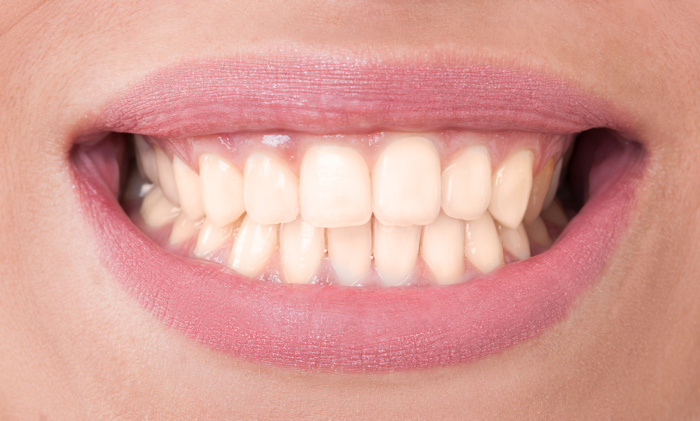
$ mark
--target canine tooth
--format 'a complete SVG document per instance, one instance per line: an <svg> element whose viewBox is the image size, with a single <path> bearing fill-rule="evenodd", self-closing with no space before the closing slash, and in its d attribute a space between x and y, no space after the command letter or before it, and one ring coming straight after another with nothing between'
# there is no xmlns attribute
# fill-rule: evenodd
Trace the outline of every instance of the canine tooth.
<svg viewBox="0 0 700 421"><path fill-rule="evenodd" d="M546 226L542 218L538 217L531 223L524 226L525 227L528 237L535 243L545 247L548 247L552 245L553 241L550 236Z"/></svg>
<svg viewBox="0 0 700 421"><path fill-rule="evenodd" d="M505 264L503 250L495 223L490 214L486 212L478 219L465 222L465 254L470 263L480 271L485 274L490 272Z"/></svg>
<svg viewBox="0 0 700 421"><path fill-rule="evenodd" d="M464 222L441 213L434 222L423 227L421 243L421 255L435 276L438 284L452 284L458 282L464 272L464 243L465 239Z"/></svg>
<svg viewBox="0 0 700 421"><path fill-rule="evenodd" d="M437 151L431 141L423 137L417 136L411 136L392 142L381 152L372 172L373 194L373 207L375 218L384 225L402 226L425 225L435 220L439 214L441 203L441 182L440 159Z"/></svg>
<svg viewBox="0 0 700 421"><path fill-rule="evenodd" d="M297 178L288 167L274 158L264 153L253 153L247 158L244 169L244 202L247 215L256 222L260 224L276 224L294 221L299 213L299 182Z"/></svg>
<svg viewBox="0 0 700 421"><path fill-rule="evenodd" d="M419 249L421 226L416 225L404 226L388 226L375 219L373 226L373 251L376 269L380 276L384 285L393 286L402 284L412 272L415 266Z"/></svg>
<svg viewBox="0 0 700 421"><path fill-rule="evenodd" d="M262 225L257 223L248 215L246 215L237 233L231 252L228 263L230 267L239 273L249 277L258 275L271 255L277 250L279 225Z"/></svg>
<svg viewBox="0 0 700 421"><path fill-rule="evenodd" d="M162 191L158 186L154 186L145 196L139 211L142 218L148 227L155 229L162 227L174 220L179 215L179 209L167 200Z"/></svg>
<svg viewBox="0 0 700 421"><path fill-rule="evenodd" d="M516 230L503 226L499 226L500 239L505 250L519 260L525 260L531 256L529 241L525 228L521 223Z"/></svg>
<svg viewBox="0 0 700 421"><path fill-rule="evenodd" d="M562 170L563 161L560 159L556 164L546 196L543 202L543 208L548 208L552 203L556 195L558 188Z"/></svg>
<svg viewBox="0 0 700 421"><path fill-rule="evenodd" d="M180 205L177 187L175 181L172 162L164 152L160 149L156 147L155 151L157 168L158 170L158 176L159 184L166 198L172 203L178 206Z"/></svg>
<svg viewBox="0 0 700 421"><path fill-rule="evenodd" d="M171 233L169 237L169 243L172 245L178 245L183 243L193 237L202 225L202 220L192 220L183 212L178 216L173 225Z"/></svg>
<svg viewBox="0 0 700 421"><path fill-rule="evenodd" d="M542 210L543 205L550 186L555 165L553 158L550 158L533 180L532 187L526 211L523 220L526 224L530 224L538 217Z"/></svg>
<svg viewBox="0 0 700 421"><path fill-rule="evenodd" d="M156 162L155 151L145 140L142 135L134 134L134 140L138 167L142 175L152 183L158 183L158 171Z"/></svg>
<svg viewBox="0 0 700 421"><path fill-rule="evenodd" d="M300 191L301 213L303 220L312 225L330 228L361 225L368 222L372 214L371 187L368 167L363 157L352 148L348 147L322 145L310 148L306 153L301 164L300 177Z"/></svg>
<svg viewBox="0 0 700 421"><path fill-rule="evenodd" d="M569 219L566 214L559 200L555 199L550 206L544 209L541 214L542 219L551 223L560 228L564 227L569 223Z"/></svg>
<svg viewBox="0 0 700 421"><path fill-rule="evenodd" d="M442 209L449 216L459 219L469 220L478 218L485 212L489 205L491 196L491 162L489 153L486 147L480 145L465 148L456 156L442 173Z"/></svg>
<svg viewBox="0 0 700 421"><path fill-rule="evenodd" d="M280 228L280 255L285 276L288 283L309 283L320 265L324 256L325 249L324 240L324 229L317 227L311 225L302 220L297 220L289 223L282 224Z"/></svg>
<svg viewBox="0 0 700 421"><path fill-rule="evenodd" d="M202 201L201 186L201 181L199 175L194 171L185 163L176 156L173 158L173 172L182 211L193 221L197 221L204 217L204 209Z"/></svg>
<svg viewBox="0 0 700 421"><path fill-rule="evenodd" d="M243 176L237 168L227 161L214 154L207 153L200 156L199 160L200 174L202 185L202 195L205 213L209 222L219 226L225 226L235 221L244 213L243 188Z"/></svg>
<svg viewBox="0 0 700 421"><path fill-rule="evenodd" d="M362 280L366 276L370 269L371 265L372 249L371 226L369 222L363 225L347 227L331 228L326 229L328 255L335 270L339 284L347 286L351 286Z"/></svg>
<svg viewBox="0 0 700 421"><path fill-rule="evenodd" d="M530 150L520 150L513 153L506 158L492 177L492 191L489 209L491 215L503 225L515 229L522 221L528 202L532 185L532 176L534 155Z"/></svg>
<svg viewBox="0 0 700 421"><path fill-rule="evenodd" d="M193 254L198 257L205 257L217 251L231 237L234 228L234 224L232 224L221 226L215 224L207 218L200 229L196 244Z"/></svg>

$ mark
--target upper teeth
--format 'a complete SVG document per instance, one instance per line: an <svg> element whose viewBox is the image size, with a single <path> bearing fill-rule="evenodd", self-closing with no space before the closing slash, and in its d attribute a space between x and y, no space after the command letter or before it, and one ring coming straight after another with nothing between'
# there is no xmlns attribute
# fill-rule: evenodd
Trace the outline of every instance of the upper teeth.
<svg viewBox="0 0 700 421"><path fill-rule="evenodd" d="M208 152L198 155L198 172L179 156L170 157L160 148L152 149L141 136L135 135L139 168L145 178L157 184L145 197L140 212L147 227L158 228L175 221L170 236L171 244L180 244L199 232L193 255L212 256L226 246L228 258L218 259L243 275L258 276L278 247L285 281L296 283L311 282L327 252L336 273L337 284L351 285L364 282L372 271L371 258L383 285L397 285L405 282L414 270L419 252L438 283L454 283L466 278L470 271L488 273L505 263L504 253L519 260L529 257L530 249L524 221L542 246L549 246L551 240L538 216L543 208L551 203L561 169L561 159L555 164L556 156L551 156L533 178L537 144L508 153L493 172L489 144L468 144L453 153L441 170L441 154L429 137L418 135L398 136L379 151L370 170L365 158L352 146L325 143L312 145L306 150L297 172L270 148L261 148L249 154L241 170L224 156Z"/></svg>

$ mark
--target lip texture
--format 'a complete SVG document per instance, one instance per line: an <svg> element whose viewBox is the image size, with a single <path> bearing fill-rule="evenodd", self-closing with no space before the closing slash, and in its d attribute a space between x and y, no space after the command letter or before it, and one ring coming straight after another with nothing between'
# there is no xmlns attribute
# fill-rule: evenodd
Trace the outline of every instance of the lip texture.
<svg viewBox="0 0 700 421"><path fill-rule="evenodd" d="M639 149L629 148L610 157L607 164L619 178L590 184L600 186L550 251L521 262L507 265L489 275L460 285L441 288L353 289L329 286L269 284L240 277L217 265L173 256L154 244L134 226L122 210L93 153L79 149L72 157L80 205L95 232L102 263L134 298L163 323L212 348L254 361L312 369L352 371L406 370L466 362L498 352L538 334L565 317L575 300L595 282L625 229L642 168ZM381 127L419 128L428 126L527 129L553 133L579 132L597 126L622 127L606 105L581 93L565 83L528 72L481 67L419 66L295 60L284 62L209 62L179 67L155 74L109 105L91 124L87 132L121 131L171 137L239 130L281 128L296 130L333 132Z"/></svg>

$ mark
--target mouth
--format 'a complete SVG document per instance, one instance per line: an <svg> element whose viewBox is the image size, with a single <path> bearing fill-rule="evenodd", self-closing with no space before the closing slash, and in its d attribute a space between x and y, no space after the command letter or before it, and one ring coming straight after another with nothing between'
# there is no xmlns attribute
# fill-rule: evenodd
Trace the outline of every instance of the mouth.
<svg viewBox="0 0 700 421"><path fill-rule="evenodd" d="M468 362L501 351L540 334L563 319L601 276L625 232L647 157L643 144L634 138L623 112L560 81L534 72L485 66L392 64L287 59L269 62L215 61L183 66L156 73L107 106L74 137L70 156L81 207L94 232L103 264L134 299L163 323L210 348L252 361L306 369L356 371L408 370Z"/></svg>

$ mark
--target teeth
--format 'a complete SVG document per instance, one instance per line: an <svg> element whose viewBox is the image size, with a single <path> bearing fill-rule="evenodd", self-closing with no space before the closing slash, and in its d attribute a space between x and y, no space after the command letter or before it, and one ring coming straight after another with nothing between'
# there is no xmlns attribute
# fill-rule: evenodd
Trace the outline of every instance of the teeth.
<svg viewBox="0 0 700 421"><path fill-rule="evenodd" d="M185 163L175 156L173 160L173 172L181 209L191 220L196 221L201 219L205 216L202 200L200 176Z"/></svg>
<svg viewBox="0 0 700 421"><path fill-rule="evenodd" d="M369 222L365 224L357 226L336 228L330 228L326 230L327 240L328 255L336 272L338 283L346 286L350 286L354 285L365 278L371 267L372 249L371 226Z"/></svg>
<svg viewBox="0 0 700 421"><path fill-rule="evenodd" d="M523 220L526 224L530 224L538 217L542 210L543 204L551 184L553 172L555 166L553 158L550 158L545 165L533 179L532 188L529 199L527 208Z"/></svg>
<svg viewBox="0 0 700 421"><path fill-rule="evenodd" d="M202 185L202 195L205 213L209 222L219 226L225 226L235 221L244 213L243 190L243 177L239 170L227 161L214 154L202 154L199 159L200 173Z"/></svg>
<svg viewBox="0 0 700 421"><path fill-rule="evenodd" d="M441 188L440 157L432 142L424 137L412 136L392 142L381 152L372 172L373 190L373 208L376 219L383 224L397 226L424 225L428 224L436 219L439 213L441 204Z"/></svg>
<svg viewBox="0 0 700 421"><path fill-rule="evenodd" d="M138 135L134 135L137 163L139 169L142 175L151 182L154 183L158 183L158 173L154 149L146 142L142 136L137 134Z"/></svg>
<svg viewBox="0 0 700 421"><path fill-rule="evenodd" d="M371 193L369 171L363 157L355 150L349 147L329 146L314 146L307 151L301 164L300 179L301 214L304 221L315 226L333 228L338 227L362 225L368 222L372 213Z"/></svg>
<svg viewBox="0 0 700 421"><path fill-rule="evenodd" d="M412 272L416 263L419 247L421 227L416 225L406 226L386 226L375 219L373 226L373 237L374 242L373 251L376 269L380 276L383 284L387 286L396 286L405 282Z"/></svg>
<svg viewBox="0 0 700 421"><path fill-rule="evenodd" d="M486 274L505 264L503 250L495 223L490 214L486 212L478 219L465 222L465 253L467 258L472 265L481 272Z"/></svg>
<svg viewBox="0 0 700 421"><path fill-rule="evenodd" d="M179 215L179 209L166 199L160 187L154 186L146 195L143 200L140 210L141 217L148 227L155 229L162 227L174 220Z"/></svg>
<svg viewBox="0 0 700 421"><path fill-rule="evenodd" d="M464 149L456 156L442 173L442 208L447 215L458 219L470 220L479 218L487 210L491 196L491 164L489 152L485 146L473 146Z"/></svg>
<svg viewBox="0 0 700 421"><path fill-rule="evenodd" d="M524 260L530 257L531 255L528 237L524 226L521 224L517 229L513 229L503 226L499 226L500 238L505 250L518 260Z"/></svg>
<svg viewBox="0 0 700 421"><path fill-rule="evenodd" d="M324 229L310 225L302 220L298 220L288 223L282 224L280 228L280 255L285 276L288 283L309 283L320 265L324 256L325 249L324 240Z"/></svg>
<svg viewBox="0 0 700 421"><path fill-rule="evenodd" d="M167 199L172 203L179 206L179 199L173 171L173 164L164 152L156 147L155 153L158 175L159 185Z"/></svg>
<svg viewBox="0 0 700 421"><path fill-rule="evenodd" d="M541 217L537 217L531 224L525 225L526 231L529 238L535 243L541 246L546 247L552 246L553 242L549 234L545 224Z"/></svg>
<svg viewBox="0 0 700 421"><path fill-rule="evenodd" d="M434 274L438 283L443 285L457 283L464 272L464 252L465 232L464 222L441 213L435 221L423 228L421 243L421 255Z"/></svg>
<svg viewBox="0 0 700 421"><path fill-rule="evenodd" d="M493 217L503 225L513 229L519 226L523 218L528 202L532 185L532 176L534 155L530 150L520 150L507 157L492 177L492 192L489 210Z"/></svg>
<svg viewBox="0 0 700 421"><path fill-rule="evenodd" d="M192 220L184 213L180 213L173 225L169 240L170 245L178 245L183 243L193 237L198 231L202 225L202 220L196 221Z"/></svg>
<svg viewBox="0 0 700 421"><path fill-rule="evenodd" d="M255 221L260 224L279 224L294 221L299 213L299 181L289 168L274 158L262 153L253 153L246 161L244 169L244 201L247 214Z"/></svg>
<svg viewBox="0 0 700 421"><path fill-rule="evenodd" d="M555 199L550 206L543 210L541 215L542 219L553 224L558 227L561 228L565 227L568 224L569 220L559 200Z"/></svg>
<svg viewBox="0 0 700 421"><path fill-rule="evenodd" d="M277 250L278 242L278 225L261 225L252 220L251 216L246 216L243 221L239 229L235 239L229 260L229 266L237 272L246 276L255 276L259 274L272 254Z"/></svg>
<svg viewBox="0 0 700 421"><path fill-rule="evenodd" d="M200 229L195 248L193 251L194 256L203 257L210 256L224 245L230 238L233 232L234 224L219 226L208 219L205 219L201 229Z"/></svg>
<svg viewBox="0 0 700 421"><path fill-rule="evenodd" d="M563 161L560 159L557 163L554 170L549 188L545 198L543 202L543 208L549 208L555 198L561 176Z"/></svg>

